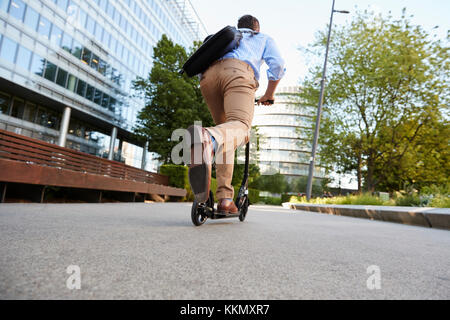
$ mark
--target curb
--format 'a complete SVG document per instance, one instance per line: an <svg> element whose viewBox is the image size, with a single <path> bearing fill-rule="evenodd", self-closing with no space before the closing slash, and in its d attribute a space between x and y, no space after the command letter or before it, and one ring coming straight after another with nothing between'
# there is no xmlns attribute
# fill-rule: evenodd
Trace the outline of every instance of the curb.
<svg viewBox="0 0 450 320"><path fill-rule="evenodd" d="M328 214L384 221L431 228L436 228L450 230L450 209L444 208L416 207L404 207L382 206L360 205L330 205L308 204L282 203L283 207L298 210L309 211Z"/></svg>

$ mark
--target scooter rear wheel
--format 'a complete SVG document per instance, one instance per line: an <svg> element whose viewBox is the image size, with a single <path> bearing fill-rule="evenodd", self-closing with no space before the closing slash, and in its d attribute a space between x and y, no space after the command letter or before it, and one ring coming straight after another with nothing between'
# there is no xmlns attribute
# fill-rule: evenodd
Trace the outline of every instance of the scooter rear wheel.
<svg viewBox="0 0 450 320"><path fill-rule="evenodd" d="M204 203L199 203L195 200L194 200L191 211L191 219L193 223L195 226L199 226L203 224L208 219L207 210L211 210L214 211L214 198L212 190L210 190L209 196L207 201Z"/></svg>
<svg viewBox="0 0 450 320"><path fill-rule="evenodd" d="M198 202L194 200L191 211L191 219L193 223L195 226L199 226L203 224L207 219L206 213L205 212L206 208L204 203L198 203Z"/></svg>

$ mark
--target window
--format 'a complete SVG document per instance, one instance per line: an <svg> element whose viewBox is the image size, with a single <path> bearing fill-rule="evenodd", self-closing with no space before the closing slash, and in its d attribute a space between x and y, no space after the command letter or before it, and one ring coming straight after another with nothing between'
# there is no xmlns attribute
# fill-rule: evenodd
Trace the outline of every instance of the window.
<svg viewBox="0 0 450 320"><path fill-rule="evenodd" d="M94 35L95 29L95 22L88 14L87 19L86 29L93 35Z"/></svg>
<svg viewBox="0 0 450 320"><path fill-rule="evenodd" d="M23 118L24 111L25 107L24 102L23 100L13 99L13 104L11 110L11 116L21 119Z"/></svg>
<svg viewBox="0 0 450 320"><path fill-rule="evenodd" d="M38 30L37 29L38 22L39 18L39 14L32 8L29 5L26 10L24 21L25 25L26 25L34 31Z"/></svg>
<svg viewBox="0 0 450 320"><path fill-rule="evenodd" d="M17 65L27 70L28 70L29 67L32 54L32 52L22 46L19 46L18 52L17 54L16 65Z"/></svg>
<svg viewBox="0 0 450 320"><path fill-rule="evenodd" d="M16 55L17 43L7 37L3 36L2 44L1 45L0 58L1 58L12 63L14 63L15 55Z"/></svg>
<svg viewBox="0 0 450 320"><path fill-rule="evenodd" d="M76 17L77 11L78 13L78 8L77 4L72 1L74 0L69 0L68 3L67 9L66 11L69 16L71 16Z"/></svg>
<svg viewBox="0 0 450 320"><path fill-rule="evenodd" d="M120 17L120 27L126 34L126 28L127 22L123 16L121 14Z"/></svg>
<svg viewBox="0 0 450 320"><path fill-rule="evenodd" d="M48 80L53 82L55 81L57 66L54 64L48 61L47 61L44 74L44 78L48 79Z"/></svg>
<svg viewBox="0 0 450 320"><path fill-rule="evenodd" d="M87 65L91 64L90 63L91 55L91 51L86 48L83 48L82 59L81 57L82 62L86 64Z"/></svg>
<svg viewBox="0 0 450 320"><path fill-rule="evenodd" d="M69 75L66 87L67 89L73 92L75 92L76 82L77 78L74 75L70 74Z"/></svg>
<svg viewBox="0 0 450 320"><path fill-rule="evenodd" d="M100 60L98 56L94 54L92 54L92 57L90 66L96 70L98 70L99 60Z"/></svg>
<svg viewBox="0 0 450 320"><path fill-rule="evenodd" d="M70 121L69 128L69 133L82 138L84 129L83 124L78 121L74 120L75 121Z"/></svg>
<svg viewBox="0 0 450 320"><path fill-rule="evenodd" d="M65 11L66 11L68 4L68 0L57 0L56 2L59 7Z"/></svg>
<svg viewBox="0 0 450 320"><path fill-rule="evenodd" d="M108 108L109 100L109 96L107 94L103 94L101 105L102 107L107 108Z"/></svg>
<svg viewBox="0 0 450 320"><path fill-rule="evenodd" d="M60 46L63 35L63 33L61 29L55 25L53 25L51 32L50 41L54 44L58 46Z"/></svg>
<svg viewBox="0 0 450 320"><path fill-rule="evenodd" d="M86 82L79 79L78 81L76 93L81 96L84 97L85 95L87 85Z"/></svg>
<svg viewBox="0 0 450 320"><path fill-rule="evenodd" d="M9 11L10 15L14 17L19 20L22 20L24 15L25 9L25 3L21 0L11 0Z"/></svg>
<svg viewBox="0 0 450 320"><path fill-rule="evenodd" d="M8 8L9 0L0 0L0 11L7 12Z"/></svg>
<svg viewBox="0 0 450 320"><path fill-rule="evenodd" d="M110 36L111 36L110 33L105 30L103 32L102 40L101 40L103 44L106 44L104 45L109 46Z"/></svg>
<svg viewBox="0 0 450 320"><path fill-rule="evenodd" d="M3 94L0 93L0 113L7 114L8 112L10 100L9 96L7 96Z"/></svg>
<svg viewBox="0 0 450 320"><path fill-rule="evenodd" d="M110 41L110 46L109 46L112 52L116 52L117 42L116 38L113 36L111 36Z"/></svg>
<svg viewBox="0 0 450 320"><path fill-rule="evenodd" d="M101 105L102 99L102 91L101 91L98 89L95 90L94 99L94 103L99 104L97 105Z"/></svg>
<svg viewBox="0 0 450 320"><path fill-rule="evenodd" d="M30 69L31 72L36 74L42 77L44 68L45 61L42 57L35 53L34 52L32 59Z"/></svg>
<svg viewBox="0 0 450 320"><path fill-rule="evenodd" d="M39 107L37 115L37 123L43 126L54 129L58 130L59 128L59 117L57 113L55 112L42 107Z"/></svg>
<svg viewBox="0 0 450 320"><path fill-rule="evenodd" d="M114 15L114 20L116 27L119 27L120 25L121 15L116 9Z"/></svg>
<svg viewBox="0 0 450 320"><path fill-rule="evenodd" d="M79 42L74 39L73 41L72 50L72 54L79 59L81 59L82 55L82 46Z"/></svg>
<svg viewBox="0 0 450 320"><path fill-rule="evenodd" d="M25 107L23 118L23 119L27 121L34 122L35 120L35 119L37 108L35 104L27 103Z"/></svg>
<svg viewBox="0 0 450 320"><path fill-rule="evenodd" d="M49 36L51 24L47 19L42 16L40 16L39 24L38 28L38 32L42 35L48 38Z"/></svg>
<svg viewBox="0 0 450 320"><path fill-rule="evenodd" d="M111 3L108 3L107 9L107 13L110 18L113 19L114 19L114 13L115 9L114 6L111 5Z"/></svg>
<svg viewBox="0 0 450 320"><path fill-rule="evenodd" d="M108 0L100 0L100 6L104 12L107 12Z"/></svg>
<svg viewBox="0 0 450 320"><path fill-rule="evenodd" d="M106 75L107 73L108 64L103 60L100 60L99 63L98 67L98 71L103 75Z"/></svg>
<svg viewBox="0 0 450 320"><path fill-rule="evenodd" d="M94 98L94 94L95 88L93 86L89 85L87 85L86 96L85 96L87 99L92 101Z"/></svg>
<svg viewBox="0 0 450 320"><path fill-rule="evenodd" d="M78 22L81 28L84 28L86 24L87 15L85 11L81 9L79 9L79 11Z"/></svg>
<svg viewBox="0 0 450 320"><path fill-rule="evenodd" d="M104 31L102 26L101 25L97 23L96 25L95 32L95 36L96 40L100 42L101 40L102 42L102 36Z"/></svg>
<svg viewBox="0 0 450 320"><path fill-rule="evenodd" d="M113 112L115 111L116 99L115 99L111 97L109 101L109 104L108 109Z"/></svg>
<svg viewBox="0 0 450 320"><path fill-rule="evenodd" d="M70 53L72 52L72 42L73 40L71 36L66 33L64 33L62 38L61 47L65 50Z"/></svg>
<svg viewBox="0 0 450 320"><path fill-rule="evenodd" d="M120 42L117 42L116 55L117 53L118 58L122 58L123 46Z"/></svg>
<svg viewBox="0 0 450 320"><path fill-rule="evenodd" d="M68 78L68 72L60 68L58 68L58 71L56 79L56 83L61 86L64 87L66 86L67 76Z"/></svg>
<svg viewBox="0 0 450 320"><path fill-rule="evenodd" d="M129 51L125 46L123 49L122 59L123 57L123 62L127 64L129 64Z"/></svg>

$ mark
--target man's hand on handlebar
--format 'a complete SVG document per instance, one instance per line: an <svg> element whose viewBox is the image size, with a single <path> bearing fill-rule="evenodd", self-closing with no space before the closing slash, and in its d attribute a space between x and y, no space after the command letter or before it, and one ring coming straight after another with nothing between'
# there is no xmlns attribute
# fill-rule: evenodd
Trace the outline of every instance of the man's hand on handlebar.
<svg viewBox="0 0 450 320"><path fill-rule="evenodd" d="M260 105L260 104L267 105L273 105L275 100L274 97L276 88L280 80L270 80L269 79L268 84L265 94L260 98L256 100L257 104Z"/></svg>
<svg viewBox="0 0 450 320"><path fill-rule="evenodd" d="M256 99L257 106L258 105L273 105L274 103L274 97L269 97L265 95L258 99Z"/></svg>

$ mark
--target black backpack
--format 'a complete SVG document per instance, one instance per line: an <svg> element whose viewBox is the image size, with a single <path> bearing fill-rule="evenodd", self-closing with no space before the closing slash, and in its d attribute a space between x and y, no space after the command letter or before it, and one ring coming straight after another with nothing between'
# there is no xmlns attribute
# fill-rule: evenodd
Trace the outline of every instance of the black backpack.
<svg viewBox="0 0 450 320"><path fill-rule="evenodd" d="M242 32L231 26L227 26L222 29L213 35L208 36L203 43L184 64L180 73L184 72L190 77L194 76L207 70L212 63L227 53L238 47L241 39L242 39Z"/></svg>

